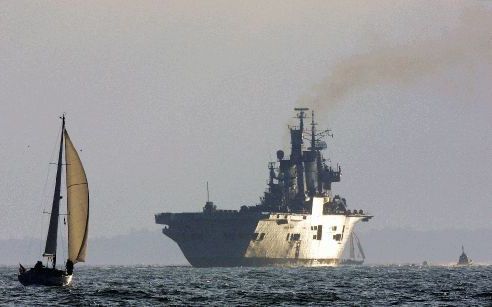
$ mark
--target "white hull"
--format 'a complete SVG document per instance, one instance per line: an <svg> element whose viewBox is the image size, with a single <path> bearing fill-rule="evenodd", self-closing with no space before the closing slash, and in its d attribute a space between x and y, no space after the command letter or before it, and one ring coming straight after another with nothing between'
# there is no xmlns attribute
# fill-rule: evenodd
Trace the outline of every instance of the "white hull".
<svg viewBox="0 0 492 307"><path fill-rule="evenodd" d="M258 237L250 242L245 255L245 258L295 260L291 262L305 266L330 266L339 264L345 246L356 223L369 217L364 215L331 214L327 215L322 215L323 198L314 198L312 214L299 214L271 213L268 219L260 220L255 230Z"/></svg>
<svg viewBox="0 0 492 307"><path fill-rule="evenodd" d="M309 267L324 266L335 266L341 264L343 251L357 222L368 220L371 216L351 213L323 214L323 205L327 200L322 197L314 197L311 213L277 213L263 214L219 213L215 215L208 215L200 213L166 214L157 217L158 222L170 226L163 229L163 233L176 241L189 263L196 267L267 266L305 266Z"/></svg>
<svg viewBox="0 0 492 307"><path fill-rule="evenodd" d="M258 235L257 240L251 240L244 257L249 258L286 259L312 260L312 266L325 265L327 260L337 260L341 258L344 248L353 229L354 224L364 218L360 216L332 215L327 215L320 218L314 218L310 215L292 214L272 214L268 220L260 220L255 231ZM284 223L287 219L287 224L278 224L278 222ZM322 231L318 231L321 227Z"/></svg>

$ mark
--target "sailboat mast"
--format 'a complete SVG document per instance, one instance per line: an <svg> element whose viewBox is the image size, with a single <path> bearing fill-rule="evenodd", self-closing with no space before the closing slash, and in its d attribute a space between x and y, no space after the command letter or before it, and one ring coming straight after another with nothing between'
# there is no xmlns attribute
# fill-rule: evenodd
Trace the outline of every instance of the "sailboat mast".
<svg viewBox="0 0 492 307"><path fill-rule="evenodd" d="M354 234L353 232L350 236L349 242L350 246L350 259L355 259L355 255L354 240Z"/></svg>
<svg viewBox="0 0 492 307"><path fill-rule="evenodd" d="M61 184L62 164L63 142L64 133L65 127L65 117L63 114L62 118L62 130L61 134L59 152L58 156L57 169L54 194L53 199L49 226L45 249L43 256L52 257L53 268L55 268L56 264L57 236L58 230L59 206L61 197Z"/></svg>
<svg viewBox="0 0 492 307"><path fill-rule="evenodd" d="M366 258L361 244L359 239L355 234L355 237L359 251L363 260Z"/></svg>

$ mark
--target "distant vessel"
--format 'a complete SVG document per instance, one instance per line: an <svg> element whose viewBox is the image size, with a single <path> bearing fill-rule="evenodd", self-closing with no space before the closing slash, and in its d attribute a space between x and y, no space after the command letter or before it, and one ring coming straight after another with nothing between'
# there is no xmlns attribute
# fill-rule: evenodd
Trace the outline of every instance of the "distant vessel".
<svg viewBox="0 0 492 307"><path fill-rule="evenodd" d="M48 232L43 257L47 258L47 262L51 262L51 267L45 267L41 261L37 262L34 268L27 270L20 264L18 279L24 285L67 286L72 282L74 263L85 261L88 231L89 211L89 197L88 184L85 172L82 163L65 127L65 118L63 115L62 120L62 130L58 157L56 179ZM66 182L67 192L67 215L68 235L68 258L65 265L65 270L56 269L57 251L57 241L60 199L62 199L61 192L63 142L65 145Z"/></svg>
<svg viewBox="0 0 492 307"><path fill-rule="evenodd" d="M462 253L459 258L457 265L470 265L472 263L471 259L469 259L464 250L464 246L462 246Z"/></svg>
<svg viewBox="0 0 492 307"><path fill-rule="evenodd" d="M350 236L348 244L349 250L349 258L345 259L342 259L341 264L346 265L361 265L363 264L365 259L365 255L361 244L359 239L354 231L353 231ZM354 242L355 240L357 247L357 254L356 252L356 248Z"/></svg>
<svg viewBox="0 0 492 307"><path fill-rule="evenodd" d="M343 250L351 235L355 224L360 221L367 221L373 217L360 210L348 210L345 198L332 194L332 183L341 181L341 167L331 168L321 154L328 146L321 138L331 136L329 130L317 131L313 111L311 121L311 129L306 129L303 122L307 117L308 108L296 108L299 127L289 127L291 139L291 150L290 157L286 159L282 150L277 150L277 162L270 162L268 166L269 172L268 188L258 205L252 206L243 206L238 210L220 210L208 199L202 212L190 213L160 213L155 215L156 224L164 224L163 233L176 242L191 265L198 267L229 266L327 266L340 264Z"/></svg>

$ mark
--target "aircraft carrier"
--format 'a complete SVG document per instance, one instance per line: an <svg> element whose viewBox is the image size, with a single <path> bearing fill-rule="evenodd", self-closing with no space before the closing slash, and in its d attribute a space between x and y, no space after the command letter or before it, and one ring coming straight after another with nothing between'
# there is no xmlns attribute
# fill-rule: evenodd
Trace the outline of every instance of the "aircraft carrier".
<svg viewBox="0 0 492 307"><path fill-rule="evenodd" d="M328 148L324 138L331 135L329 130L317 131L313 112L309 113L307 108L296 108L296 117L299 122L298 126L290 127L291 147L290 157L286 158L282 150L277 151L277 161L268 163L269 175L269 184L258 205L250 206L243 206L238 210L219 210L211 201L207 201L201 212L185 213L159 213L155 215L155 223L165 225L161 232L176 242L191 265L197 267L258 266L331 266L341 264L343 251L357 222L370 220L372 216L359 209L348 209L346 199L332 193L332 184L341 180L341 166L333 167L327 164L322 153ZM308 115L311 115L311 122L305 128Z"/></svg>

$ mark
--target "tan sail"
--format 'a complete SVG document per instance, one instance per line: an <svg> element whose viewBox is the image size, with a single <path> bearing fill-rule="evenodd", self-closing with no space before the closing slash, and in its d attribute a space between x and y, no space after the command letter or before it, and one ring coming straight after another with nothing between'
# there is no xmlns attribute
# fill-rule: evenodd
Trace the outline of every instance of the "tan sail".
<svg viewBox="0 0 492 307"><path fill-rule="evenodd" d="M64 133L65 139L66 180L67 192L68 233L68 259L75 263L85 261L88 231L89 211L89 193L86 175L84 169L77 152L71 141L66 129Z"/></svg>

